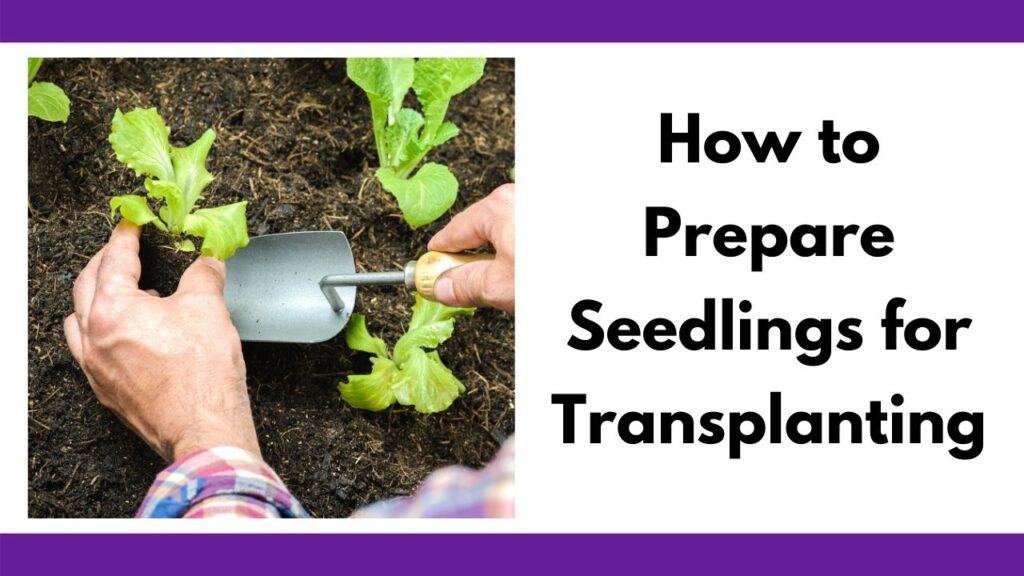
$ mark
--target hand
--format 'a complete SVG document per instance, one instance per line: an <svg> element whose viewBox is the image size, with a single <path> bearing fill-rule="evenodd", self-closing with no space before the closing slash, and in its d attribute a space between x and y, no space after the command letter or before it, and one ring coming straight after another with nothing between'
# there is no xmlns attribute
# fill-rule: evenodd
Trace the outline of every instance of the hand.
<svg viewBox="0 0 1024 576"><path fill-rule="evenodd" d="M430 250L455 253L480 247L489 242L497 253L493 261L475 262L454 268L442 274L435 284L434 291L436 299L445 305L468 307L486 305L513 313L515 305L515 275L514 184L505 184L457 215L431 239L428 246Z"/></svg>
<svg viewBox="0 0 1024 576"><path fill-rule="evenodd" d="M74 313L65 320L65 335L72 354L83 369L92 388L101 403L115 412L121 420L166 460L174 461L194 451L221 445L235 446L260 456L245 380L245 367L238 333L232 324L222 295L226 271L225 263L202 256L184 272L175 295L164 298L137 288L142 266L138 257L140 228L123 220L114 230L107 245L91 259L74 284Z"/></svg>

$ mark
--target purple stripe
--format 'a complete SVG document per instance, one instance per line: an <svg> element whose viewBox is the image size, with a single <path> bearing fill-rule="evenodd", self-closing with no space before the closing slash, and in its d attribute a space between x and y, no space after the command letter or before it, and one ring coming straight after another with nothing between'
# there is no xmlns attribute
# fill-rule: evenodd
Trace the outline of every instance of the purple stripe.
<svg viewBox="0 0 1024 576"><path fill-rule="evenodd" d="M6 535L0 536L0 572L5 576L84 573L168 575L197 574L375 574L384 569L390 573L470 573L496 575L534 573L559 574L812 574L816 575L889 574L1019 574L1024 535L489 535L139 535Z"/></svg>
<svg viewBox="0 0 1024 576"><path fill-rule="evenodd" d="M641 0L620 4L539 0L498 3L475 0L457 0L428 4L420 0L392 0L388 2L347 2L335 0L292 0L288 2L258 2L235 0L178 0L171 4L164 2L116 2L112 0L49 0L43 4L27 0L0 0L0 42L48 41L217 42L253 41L274 42L347 41L374 42L535 42L598 41L631 42L836 41L959 42L1024 41L1024 3L1017 0L974 0L970 2L943 0L701 0L687 3Z"/></svg>

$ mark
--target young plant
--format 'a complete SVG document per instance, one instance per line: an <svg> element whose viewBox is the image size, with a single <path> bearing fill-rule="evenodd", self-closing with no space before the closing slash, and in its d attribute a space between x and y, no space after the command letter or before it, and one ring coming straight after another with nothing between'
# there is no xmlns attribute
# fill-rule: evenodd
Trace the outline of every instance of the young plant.
<svg viewBox="0 0 1024 576"><path fill-rule="evenodd" d="M249 243L244 201L214 208L196 209L196 203L203 199L202 192L214 179L205 166L207 156L216 137L213 129L208 129L197 141L182 149L169 144L169 129L155 108L137 108L127 113L116 110L109 139L118 160L134 170L137 176L145 176L146 195L121 195L110 199L111 217L119 211L122 217L140 226L150 224L173 237L177 250L194 252L195 246L187 236L203 238L201 253L225 261L237 250ZM163 203L156 214L151 209L149 200Z"/></svg>
<svg viewBox="0 0 1024 576"><path fill-rule="evenodd" d="M342 398L353 407L375 411L383 410L396 402L403 405L412 405L420 413L435 413L447 409L458 395L465 391L465 387L441 361L435 348L451 336L456 316L474 314L474 308L453 308L427 300L417 294L408 331L399 338L391 355L384 340L369 335L363 314L352 314L346 333L346 342L351 349L371 353L371 374L350 376L338 385Z"/></svg>
<svg viewBox="0 0 1024 576"><path fill-rule="evenodd" d="M469 88L481 78L487 60L482 58L351 58L347 62L347 76L366 92L370 102L373 128L380 166L375 174L383 188L395 197L407 223L415 228L433 222L451 207L457 197L458 181L445 165L430 162L415 170L431 150L458 135L459 130L452 122L444 120L451 98ZM402 106L410 86L414 90L423 112Z"/></svg>
<svg viewBox="0 0 1024 576"><path fill-rule="evenodd" d="M54 84L47 82L35 82L34 79L42 63L43 58L28 58L28 115L36 117L46 121L66 123L70 113L70 101L62 89Z"/></svg>

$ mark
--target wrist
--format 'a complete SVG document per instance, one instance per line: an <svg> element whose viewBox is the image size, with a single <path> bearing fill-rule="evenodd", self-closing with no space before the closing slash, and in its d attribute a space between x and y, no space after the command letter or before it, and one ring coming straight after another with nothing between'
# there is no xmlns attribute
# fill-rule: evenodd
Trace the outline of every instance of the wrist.
<svg viewBox="0 0 1024 576"><path fill-rule="evenodd" d="M220 446L230 446L245 450L257 459L262 461L262 457L255 432L254 425L250 422L245 425L231 426L221 422L200 422L192 425L171 444L170 453L170 461L175 462L200 451Z"/></svg>

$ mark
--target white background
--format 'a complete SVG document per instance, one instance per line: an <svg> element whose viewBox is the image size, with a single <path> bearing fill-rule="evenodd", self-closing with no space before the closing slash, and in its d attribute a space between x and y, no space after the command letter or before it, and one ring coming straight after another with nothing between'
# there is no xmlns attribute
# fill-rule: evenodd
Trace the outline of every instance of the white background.
<svg viewBox="0 0 1024 576"><path fill-rule="evenodd" d="M196 531L1024 531L1020 485L1024 447L1024 401L1020 364L1021 280L1019 256L1024 115L1023 47L1003 45L516 45L12 46L0 46L0 75L11 80L0 95L2 180L10 209L0 211L6 266L16 271L3 289L5 387L0 388L2 531ZM517 57L517 519L510 521L323 521L232 524L27 520L25 191L27 159L23 83L25 57L69 55L231 56L482 55ZM973 461L955 460L944 445L770 445L745 446L741 460L729 460L727 444L625 445L608 426L603 445L590 445L581 410L575 445L561 444L561 408L550 403L551 393L587 393L589 409L620 411L758 411L767 417L769 391L783 391L783 411L866 411L869 401L904 394L904 411L933 410L947 417L960 410L985 412L985 451ZM749 299L755 307L750 316L861 318L865 343L859 351L835 353L824 367L806 367L795 360L798 351L618 351L606 346L594 352L577 352L565 344L575 332L569 311L580 298L601 300L604 325L616 317L685 319L701 313L703 297ZM748 258L724 258L702 246L701 256L687 259L681 238L663 241L658 258L644 257L644 209L651 205L673 206L691 224L885 224L895 232L894 252L884 259L866 257L852 242L844 258L800 258L790 255L766 261L764 272L751 273ZM756 164L746 152L734 164L687 164L680 144L673 165L659 162L659 116L671 111L681 132L687 112L700 112L703 135L715 130L804 132L788 164ZM885 351L878 323L887 301L896 295L909 299L901 317L974 318L957 351ZM824 119L835 120L838 131L869 130L881 141L881 155L870 164L826 164L815 135Z"/></svg>

